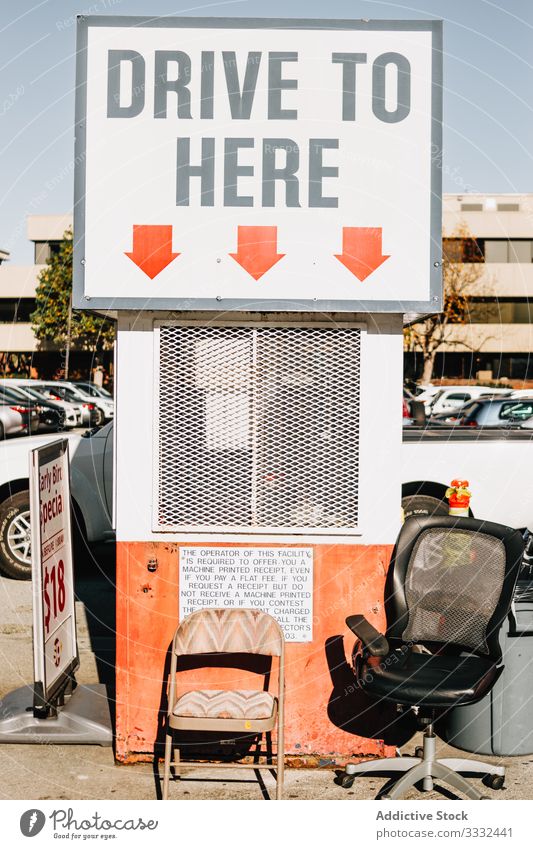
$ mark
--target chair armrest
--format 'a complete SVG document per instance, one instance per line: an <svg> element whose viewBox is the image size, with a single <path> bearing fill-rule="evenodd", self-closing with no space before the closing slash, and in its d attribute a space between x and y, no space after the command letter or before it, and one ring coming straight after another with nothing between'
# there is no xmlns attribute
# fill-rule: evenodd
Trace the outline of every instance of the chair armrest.
<svg viewBox="0 0 533 849"><path fill-rule="evenodd" d="M386 656L389 652L389 645L386 637L382 634L362 615L353 615L346 618L346 623L350 629L361 641L364 647L370 655L378 657Z"/></svg>

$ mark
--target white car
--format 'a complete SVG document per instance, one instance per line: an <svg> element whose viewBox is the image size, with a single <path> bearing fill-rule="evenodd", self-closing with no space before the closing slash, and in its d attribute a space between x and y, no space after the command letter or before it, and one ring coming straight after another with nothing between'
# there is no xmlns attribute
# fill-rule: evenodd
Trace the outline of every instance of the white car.
<svg viewBox="0 0 533 849"><path fill-rule="evenodd" d="M471 401L484 397L500 395L511 395L511 389L494 389L490 387L480 386L459 385L457 386L443 386L430 402L430 414L434 415L459 409ZM420 396L417 400L423 400Z"/></svg>
<svg viewBox="0 0 533 849"><path fill-rule="evenodd" d="M96 405L95 400L74 389L62 382L54 381L45 381L35 380L35 386L45 395L54 401L59 400L67 401L80 406L82 418L81 423L86 426L101 426L105 421L105 414L101 407Z"/></svg>
<svg viewBox="0 0 533 849"><path fill-rule="evenodd" d="M13 386L21 392L30 400L34 403L45 403L50 399L42 393L41 388L34 380L16 379L2 379L0 383L4 383ZM53 403L65 411L65 416L64 426L67 428L73 428L82 425L82 406L69 403L60 399L56 399Z"/></svg>
<svg viewBox="0 0 533 849"><path fill-rule="evenodd" d="M103 424L103 421L110 421L114 416L114 400L102 396L94 397L85 392L76 384L69 381L43 381L46 390L67 399L73 399L78 398L83 404L96 406L102 413L104 420L96 424Z"/></svg>
<svg viewBox="0 0 533 849"><path fill-rule="evenodd" d="M113 427L111 423L96 432L85 436L70 433L62 436L69 440L69 453L71 464L71 490L72 494L74 535L81 535L90 542L113 540L112 513ZM17 579L31 579L30 517L29 502L29 456L32 449L58 440L56 434L11 439L0 444L0 569L4 574Z"/></svg>
<svg viewBox="0 0 533 849"><path fill-rule="evenodd" d="M10 406L7 404L0 404L0 442L7 436L13 436L21 434L24 430L24 425L22 415Z"/></svg>

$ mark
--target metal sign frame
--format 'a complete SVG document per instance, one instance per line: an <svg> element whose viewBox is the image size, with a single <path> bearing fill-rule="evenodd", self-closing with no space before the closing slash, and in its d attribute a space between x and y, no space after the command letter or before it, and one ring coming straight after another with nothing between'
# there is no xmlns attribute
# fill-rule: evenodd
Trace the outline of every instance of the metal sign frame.
<svg viewBox="0 0 533 849"><path fill-rule="evenodd" d="M70 490L70 469L68 449L68 440L64 439L32 450L30 454L30 500L33 596L33 648L34 670L34 712L38 714L46 713L54 708L54 701L59 702L62 694L72 682L73 674L79 666L79 655L77 645L73 572L72 528ZM41 515L41 468L57 460L62 462L65 458L68 473L62 483L62 493L64 500L64 508L62 512L62 530L65 540L59 549L53 549L53 557L59 551L65 551L64 561L65 579L63 583L65 595L64 608L72 611L55 629L59 629L70 618L68 626L73 653L59 675L48 684L46 672L46 644L52 638L54 631L46 638L45 627L44 594L47 588L43 576L43 555L42 546L47 542L43 539Z"/></svg>
<svg viewBox="0 0 533 849"><path fill-rule="evenodd" d="M442 309L442 286L441 273L442 251L442 216L441 209L442 179L440 154L442 147L442 20L344 20L264 18L167 18L116 16L82 16L77 19L76 105L74 237L73 303L76 308L103 310L189 310L222 311L347 312L433 313ZM432 32L431 101L431 150L426 153L431 157L430 202L429 300L418 301L338 300L315 299L303 300L256 300L204 298L111 298L86 296L84 290L85 268L85 209L88 35L88 27L121 27L233 29L262 28L277 30L328 30Z"/></svg>

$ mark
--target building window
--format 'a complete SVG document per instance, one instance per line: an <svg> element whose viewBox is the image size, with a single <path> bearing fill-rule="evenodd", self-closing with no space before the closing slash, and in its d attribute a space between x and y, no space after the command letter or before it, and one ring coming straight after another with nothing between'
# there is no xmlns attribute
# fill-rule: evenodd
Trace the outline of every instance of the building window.
<svg viewBox="0 0 533 849"><path fill-rule="evenodd" d="M512 263L531 263L533 260L533 240L529 239L514 239L510 240L502 239L485 239L485 262Z"/></svg>
<svg viewBox="0 0 533 849"><path fill-rule="evenodd" d="M448 237L443 239L443 252L445 257L449 262L466 263L484 262L489 263L533 263L533 239L514 239L460 238Z"/></svg>
<svg viewBox="0 0 533 849"><path fill-rule="evenodd" d="M467 238L443 238L443 252L445 257L449 262L456 263L471 263L484 262L484 239Z"/></svg>
<svg viewBox="0 0 533 849"><path fill-rule="evenodd" d="M483 203L461 203L461 211L468 212L483 212Z"/></svg>
<svg viewBox="0 0 533 849"><path fill-rule="evenodd" d="M35 309L36 301L32 298L25 298L20 300L12 299L0 299L0 323L29 323L31 314Z"/></svg>
<svg viewBox="0 0 533 849"><path fill-rule="evenodd" d="M40 265L46 264L49 259L55 254L59 253L61 242L59 241L34 242L35 250L35 264Z"/></svg>
<svg viewBox="0 0 533 849"><path fill-rule="evenodd" d="M497 203L497 212L516 212L520 211L520 205L517 203Z"/></svg>
<svg viewBox="0 0 533 849"><path fill-rule="evenodd" d="M477 324L526 324L533 323L533 300L526 298L474 298L469 302L468 313L468 321Z"/></svg>

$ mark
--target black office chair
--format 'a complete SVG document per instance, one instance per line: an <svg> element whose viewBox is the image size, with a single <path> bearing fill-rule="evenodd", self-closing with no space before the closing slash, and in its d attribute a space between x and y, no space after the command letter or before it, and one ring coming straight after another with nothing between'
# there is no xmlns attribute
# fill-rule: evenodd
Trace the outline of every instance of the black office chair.
<svg viewBox="0 0 533 849"><path fill-rule="evenodd" d="M388 758L347 765L341 779L342 786L350 787L356 774L402 772L402 776L382 798L399 799L420 780L425 791L433 790L433 779L441 780L474 799L484 798L459 772L482 773L493 789L502 789L505 775L504 767L463 758L437 759L433 722L450 707L477 702L489 692L503 670L502 657L498 636L500 628L510 609L523 551L523 540L519 532L501 525L476 519L437 516L408 518L400 532L393 554L386 587L387 628L385 637L361 615L348 616L346 623L361 643L353 658L358 685L374 698L413 709L425 731L419 756Z"/></svg>

